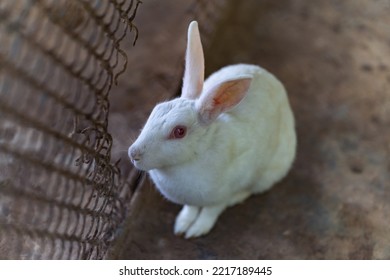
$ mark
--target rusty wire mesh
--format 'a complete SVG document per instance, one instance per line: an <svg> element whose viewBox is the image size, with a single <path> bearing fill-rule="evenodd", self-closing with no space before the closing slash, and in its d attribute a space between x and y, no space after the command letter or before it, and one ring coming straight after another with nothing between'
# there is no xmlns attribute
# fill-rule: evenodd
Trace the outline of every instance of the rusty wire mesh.
<svg viewBox="0 0 390 280"><path fill-rule="evenodd" d="M131 31L135 41L139 32L133 22L140 0L5 0L0 2L0 259L103 259L117 236L119 226L126 217L126 209L137 181L121 177L118 165L111 160L112 139L107 130L109 111L108 95L117 77L126 67L126 54L120 47L120 42ZM195 1L191 11L200 22L206 48L224 9L226 0L213 1Z"/></svg>
<svg viewBox="0 0 390 280"><path fill-rule="evenodd" d="M0 2L0 196L0 258L42 259L102 258L118 224L123 218L120 196L126 184L120 181L118 168L110 162L111 136L107 133L108 103L107 97L116 75L125 68L126 56L119 46L120 42L130 29L136 31L133 21L138 1L42 0L8 0Z"/></svg>

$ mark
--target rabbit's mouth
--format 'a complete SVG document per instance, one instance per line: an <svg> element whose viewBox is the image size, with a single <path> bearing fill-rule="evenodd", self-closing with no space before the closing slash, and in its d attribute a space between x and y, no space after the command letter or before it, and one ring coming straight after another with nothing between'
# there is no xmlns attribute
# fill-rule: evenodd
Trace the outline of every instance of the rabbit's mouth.
<svg viewBox="0 0 390 280"><path fill-rule="evenodd" d="M142 163L142 152L137 148L133 145L129 147L128 151L128 155L133 165L138 169L144 171L146 171Z"/></svg>
<svg viewBox="0 0 390 280"><path fill-rule="evenodd" d="M130 160L136 169L147 172L153 169L153 168L150 167L150 164L147 164L145 160L142 158L132 158L129 154Z"/></svg>
<svg viewBox="0 0 390 280"><path fill-rule="evenodd" d="M150 169L145 166L144 165L141 160L137 160L131 159L132 164L139 170L144 171L149 171Z"/></svg>

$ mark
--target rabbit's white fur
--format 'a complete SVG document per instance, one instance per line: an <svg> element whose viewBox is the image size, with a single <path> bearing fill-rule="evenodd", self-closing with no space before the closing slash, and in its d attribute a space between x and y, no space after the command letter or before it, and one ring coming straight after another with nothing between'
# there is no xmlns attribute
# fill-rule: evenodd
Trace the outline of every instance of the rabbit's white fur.
<svg viewBox="0 0 390 280"><path fill-rule="evenodd" d="M227 207L242 201L252 194L263 192L285 176L292 165L296 149L296 137L293 116L284 87L273 75L258 66L242 64L227 66L211 75L203 84L203 53L196 22L192 22L189 28L185 75L183 85L182 97L159 104L154 108L139 137L129 149L129 156L136 167L149 173L160 192L168 199L184 206L176 220L174 229L176 234L185 233L186 238L199 236L208 233L213 226L221 212ZM170 137L174 128L179 126L187 128L186 135L180 139Z"/></svg>

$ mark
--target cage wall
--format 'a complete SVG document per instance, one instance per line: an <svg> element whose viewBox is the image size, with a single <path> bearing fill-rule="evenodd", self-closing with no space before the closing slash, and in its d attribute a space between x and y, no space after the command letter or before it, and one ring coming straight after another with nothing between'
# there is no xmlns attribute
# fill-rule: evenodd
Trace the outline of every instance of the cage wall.
<svg viewBox="0 0 390 280"><path fill-rule="evenodd" d="M121 196L126 196L128 191L127 182L120 179L119 170L110 157L112 140L107 130L109 108L108 95L118 75L125 69L126 55L120 47L120 43L124 36L137 36L133 21L139 1L125 1L23 0L0 2L0 208L0 259L47 259L102 258L114 236L116 228L123 218L123 208Z"/></svg>

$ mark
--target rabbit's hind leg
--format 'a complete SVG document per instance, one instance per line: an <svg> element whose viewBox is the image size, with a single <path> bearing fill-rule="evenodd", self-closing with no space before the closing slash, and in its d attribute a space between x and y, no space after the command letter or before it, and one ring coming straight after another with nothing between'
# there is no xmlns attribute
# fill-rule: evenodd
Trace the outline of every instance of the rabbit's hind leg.
<svg viewBox="0 0 390 280"><path fill-rule="evenodd" d="M191 238L198 237L202 235L207 234L213 227L221 213L226 209L226 207L235 205L235 204L243 202L251 193L248 191L243 191L234 195L231 199L228 204L222 204L214 206L200 207L185 205L177 217L175 223L174 231L177 235L185 233L185 238Z"/></svg>
<svg viewBox="0 0 390 280"><path fill-rule="evenodd" d="M194 222L198 216L200 211L200 207L192 206L188 205L184 205L184 206L175 220L174 231L175 234L178 235L185 233Z"/></svg>
<svg viewBox="0 0 390 280"><path fill-rule="evenodd" d="M193 223L185 232L185 238L191 238L198 237L202 235L206 234L212 229L220 214L225 210L226 206L225 204L221 205L211 206L206 207L202 207L199 213L199 214Z"/></svg>

